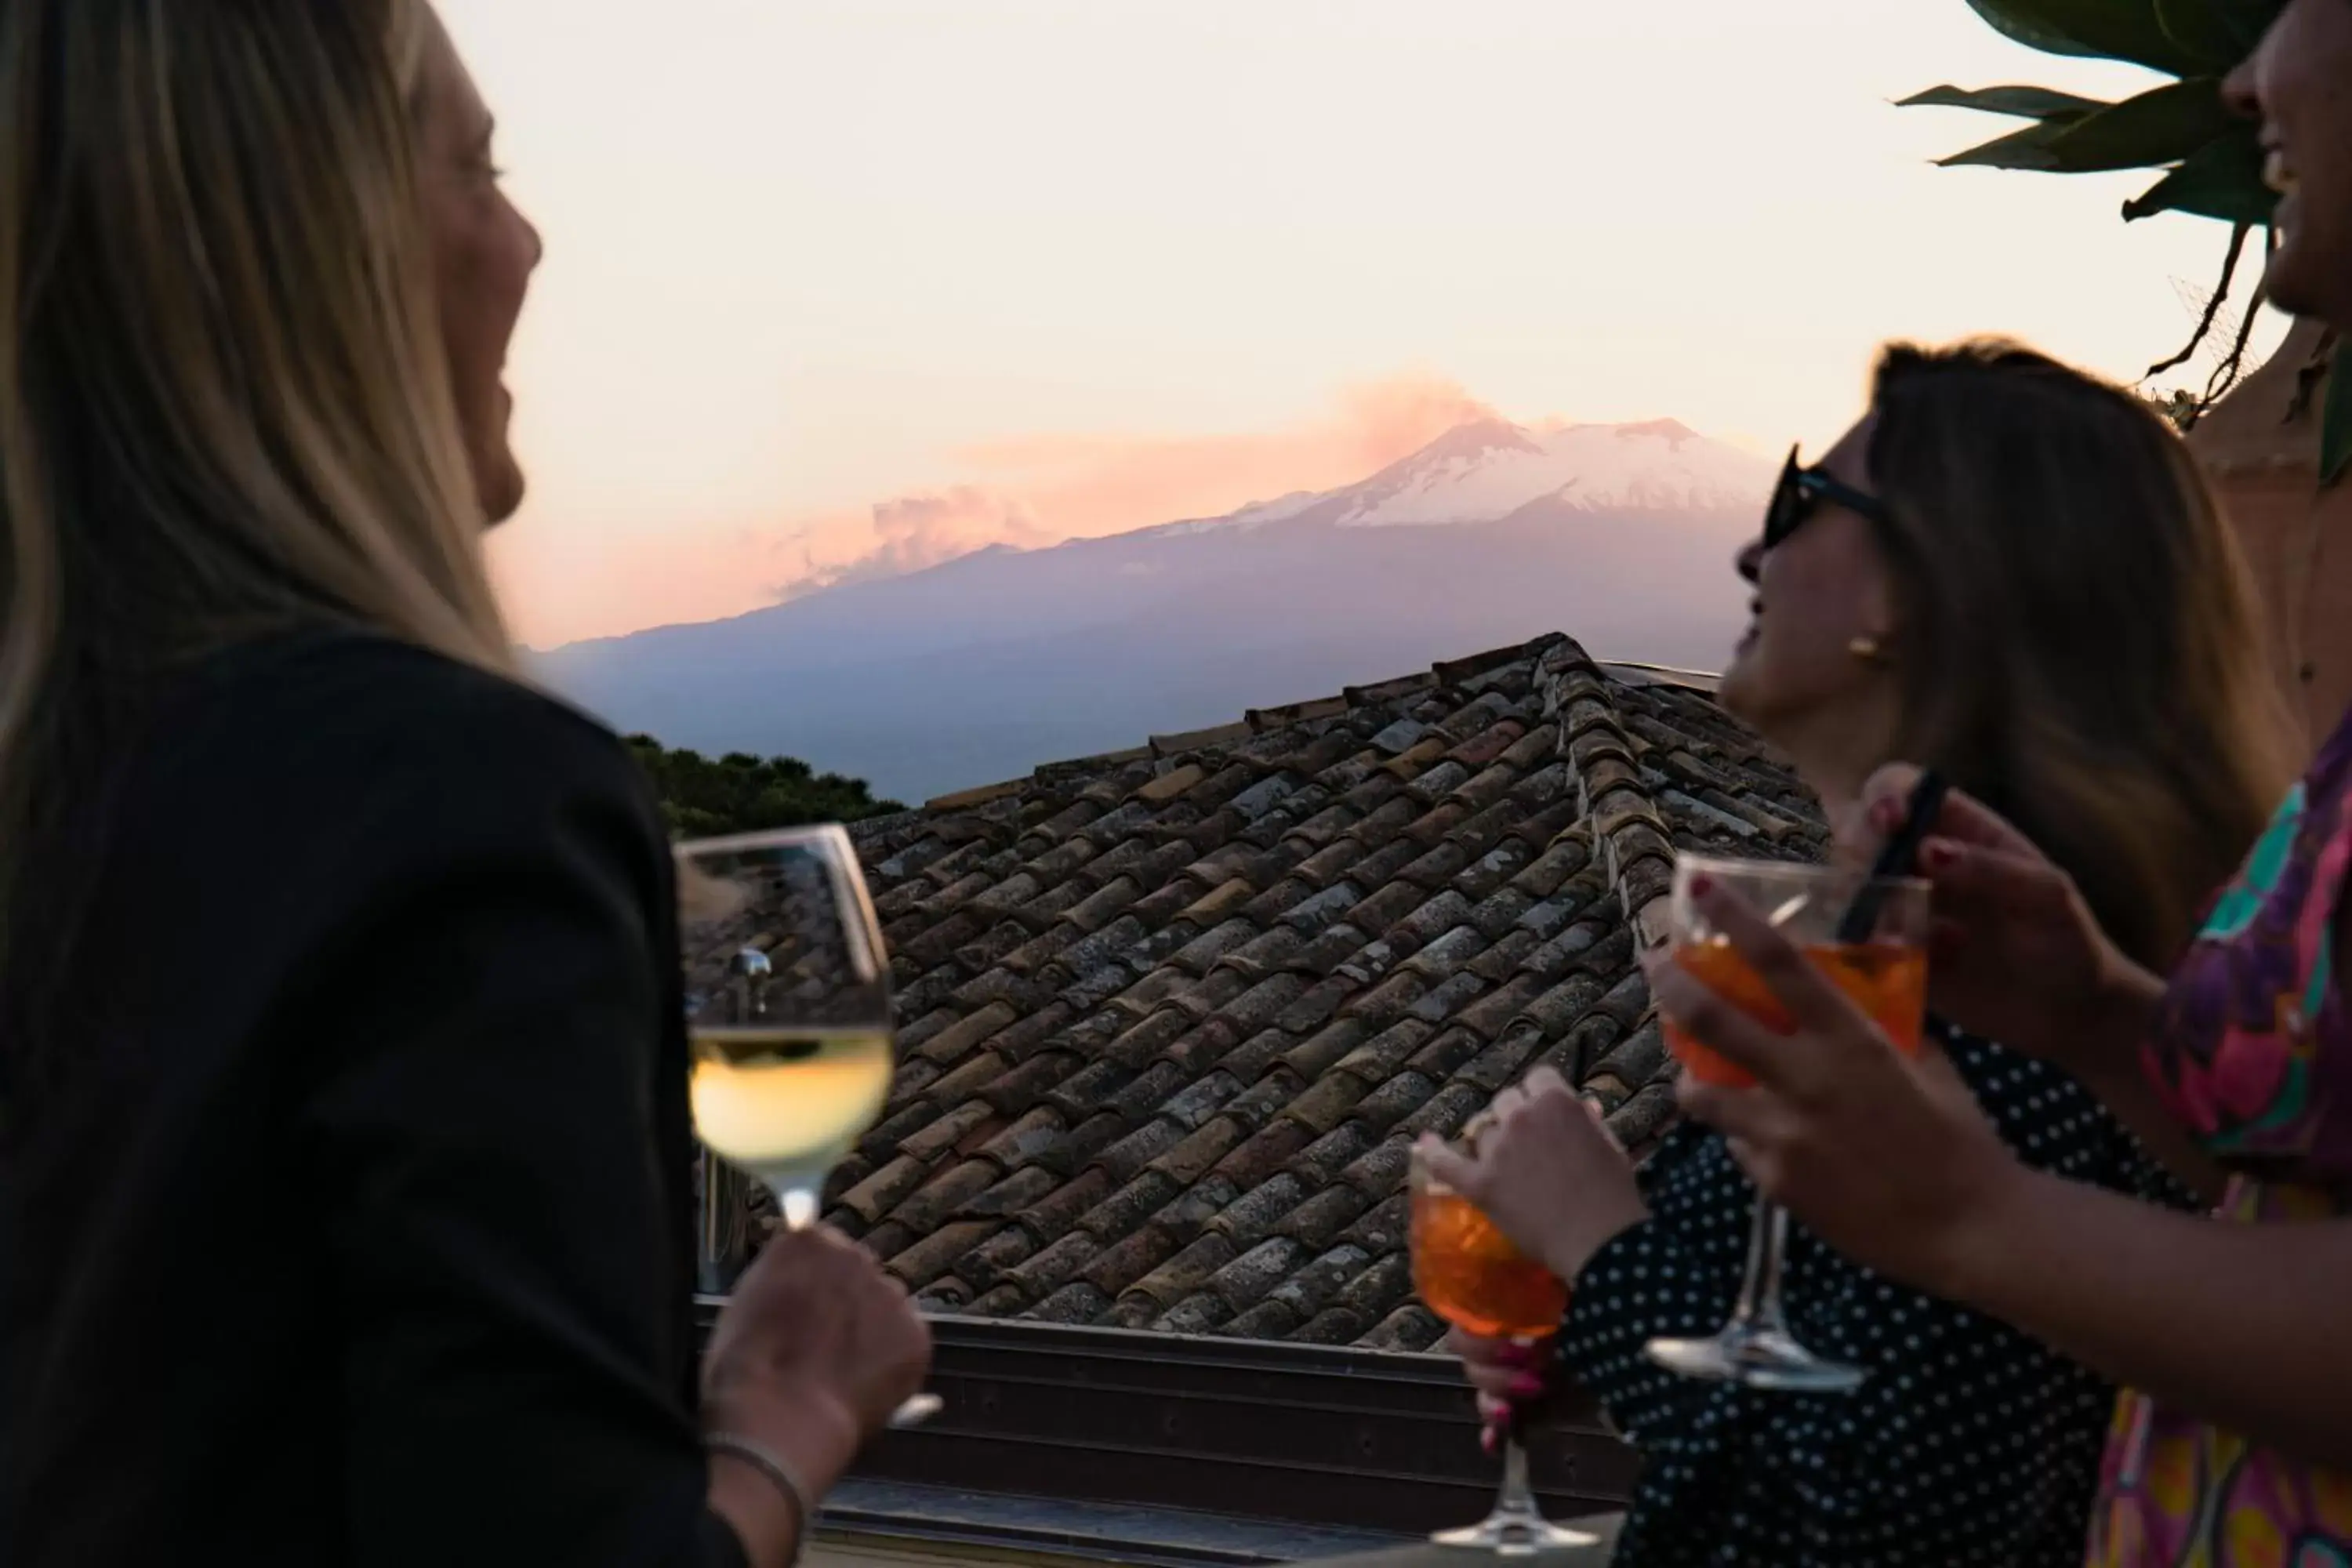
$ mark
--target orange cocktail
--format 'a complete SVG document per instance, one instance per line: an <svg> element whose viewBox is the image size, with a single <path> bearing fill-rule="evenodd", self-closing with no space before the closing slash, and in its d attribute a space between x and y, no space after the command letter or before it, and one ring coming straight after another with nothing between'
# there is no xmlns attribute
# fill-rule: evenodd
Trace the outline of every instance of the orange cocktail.
<svg viewBox="0 0 2352 1568"><path fill-rule="evenodd" d="M1776 861L1734 861L1686 855L1678 858L1673 885L1670 932L1675 962L1722 998L1776 1034L1793 1035L1795 1024L1774 993L1738 953L1706 914L1716 900L1702 893L1710 886L1736 899L1773 928L1874 1019L1899 1050L1916 1053L1924 1029L1930 889L1917 879L1877 877L1839 867ZM1683 1375L1788 1392L1843 1393L1859 1386L1866 1370L1816 1355L1794 1338L1781 1300L1781 1253L1787 1216L1759 1191L1739 1292L1729 1322L1710 1338L1656 1338L1644 1348L1653 1361ZM1666 1043L1695 1079L1712 1084L1746 1088L1755 1081L1749 1074L1682 1032L1668 1020Z"/></svg>
<svg viewBox="0 0 2352 1568"><path fill-rule="evenodd" d="M1530 1342L1549 1340L1558 1332L1569 1299L1568 1286L1542 1264L1518 1250L1475 1204L1442 1184L1416 1154L1411 1169L1411 1254L1414 1283L1423 1304L1458 1328L1483 1338ZM1495 1510L1477 1524L1433 1534L1437 1544L1516 1557L1598 1545L1597 1538L1544 1520L1531 1489L1516 1413L1502 1423L1504 1477Z"/></svg>
<svg viewBox="0 0 2352 1568"><path fill-rule="evenodd" d="M1805 955L1872 1017L1899 1049L1916 1055L1922 1044L1928 959L1923 947L1893 942L1872 942L1858 944L1814 943L1804 946ZM1680 947L1675 960L1721 996L1769 1028L1785 1034L1794 1024L1776 996L1727 941L1717 936ZM1753 1087L1753 1076L1681 1032L1669 1019L1664 1026L1668 1047L1694 1078L1703 1082L1738 1088Z"/></svg>
<svg viewBox="0 0 2352 1568"><path fill-rule="evenodd" d="M1414 1282L1421 1299L1433 1311L1465 1331L1487 1338L1541 1339L1556 1334L1569 1301L1568 1286L1542 1265L1521 1253L1471 1201L1426 1180L1414 1184L1412 1217L1412 1256Z"/></svg>

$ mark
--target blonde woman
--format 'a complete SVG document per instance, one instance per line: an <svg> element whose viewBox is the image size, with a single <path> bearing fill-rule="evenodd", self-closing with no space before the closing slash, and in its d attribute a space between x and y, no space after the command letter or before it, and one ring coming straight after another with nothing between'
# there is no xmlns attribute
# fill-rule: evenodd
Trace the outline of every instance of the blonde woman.
<svg viewBox="0 0 2352 1568"><path fill-rule="evenodd" d="M488 111L422 0L13 0L0 10L0 1559L17 1568L143 1563L786 1563L816 1498L924 1372L925 1331L895 1286L837 1237L789 1236L768 1251L721 1320L698 1387L690 1301L688 1125L671 872L656 815L618 741L515 682L478 533L520 502L500 368L541 245L499 189Z"/></svg>

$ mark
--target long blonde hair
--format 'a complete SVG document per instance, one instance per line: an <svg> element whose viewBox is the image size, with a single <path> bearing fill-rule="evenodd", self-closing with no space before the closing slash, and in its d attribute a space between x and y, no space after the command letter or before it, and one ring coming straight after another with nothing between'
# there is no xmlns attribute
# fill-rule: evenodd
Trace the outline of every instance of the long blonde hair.
<svg viewBox="0 0 2352 1568"><path fill-rule="evenodd" d="M332 623L373 629L493 670L509 668L509 647L478 551L482 512L455 415L415 171L414 117L431 17L421 0L11 0L0 9L0 963L37 899L26 868L54 805L104 764L109 692L210 650L281 627Z"/></svg>
<svg viewBox="0 0 2352 1568"><path fill-rule="evenodd" d="M2134 395L2009 342L1983 339L1940 351L1892 345L1877 366L1868 463L1872 485L1893 516L1883 536L1895 572L1904 721L1895 754L1935 764L2011 818L2074 877L2104 926L2140 963L2168 969L2208 897L2236 869L2295 770L2287 714L2270 677L2246 566L2190 454L2168 424Z"/></svg>

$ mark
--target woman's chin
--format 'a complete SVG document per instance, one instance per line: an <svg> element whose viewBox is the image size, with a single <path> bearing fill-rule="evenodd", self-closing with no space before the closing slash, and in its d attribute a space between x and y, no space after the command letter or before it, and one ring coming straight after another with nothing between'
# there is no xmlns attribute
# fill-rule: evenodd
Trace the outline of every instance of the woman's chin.
<svg viewBox="0 0 2352 1568"><path fill-rule="evenodd" d="M485 528L494 528L509 520L520 509L527 492L527 482L518 465L508 456L502 454L497 462L484 466L477 477L478 495L482 508Z"/></svg>
<svg viewBox="0 0 2352 1568"><path fill-rule="evenodd" d="M1717 682L1717 698L1718 704L1735 717L1744 718L1752 699L1757 674L1753 661L1756 639L1752 633L1741 640Z"/></svg>

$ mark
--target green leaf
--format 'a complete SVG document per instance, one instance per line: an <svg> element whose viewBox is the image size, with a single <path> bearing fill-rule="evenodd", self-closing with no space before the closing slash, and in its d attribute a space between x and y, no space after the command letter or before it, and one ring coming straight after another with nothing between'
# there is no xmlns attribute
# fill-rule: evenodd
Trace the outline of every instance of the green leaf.
<svg viewBox="0 0 2352 1568"><path fill-rule="evenodd" d="M2320 469L2323 485L2331 485L2340 480L2352 466L2352 337L2339 342L2331 363L2322 416Z"/></svg>
<svg viewBox="0 0 2352 1568"><path fill-rule="evenodd" d="M2124 205L2123 217L2131 222L2168 210L2230 222L2268 225L2278 197L2262 181L2263 157L2254 126L2242 125L2195 153L2147 193Z"/></svg>
<svg viewBox="0 0 2352 1568"><path fill-rule="evenodd" d="M2050 143L2070 127L2068 121L2052 121L2034 124L1937 161L1939 167L1976 166L2034 172L2061 172L2050 150Z"/></svg>
<svg viewBox="0 0 2352 1568"><path fill-rule="evenodd" d="M1968 0L1971 7L1991 26L2014 41L2042 52L2068 56L2097 56L2102 52L2084 45L2034 17L2029 11L2017 5L2014 0Z"/></svg>
<svg viewBox="0 0 2352 1568"><path fill-rule="evenodd" d="M2199 59L2211 72L2225 73L2252 53L2269 17L2253 24L2253 13L2278 9L2265 0L2156 0L2156 15L2165 34L2184 51Z"/></svg>
<svg viewBox="0 0 2352 1568"><path fill-rule="evenodd" d="M2064 126L2045 144L2055 168L2071 174L2175 164L2245 123L2222 100L2217 78L2200 77L2154 89Z"/></svg>
<svg viewBox="0 0 2352 1568"><path fill-rule="evenodd" d="M1969 0L1969 5L1992 26L2019 42L2047 53L2121 59L2177 76L2198 74L2207 63L2172 39L2158 18L2156 0Z"/></svg>
<svg viewBox="0 0 2352 1568"><path fill-rule="evenodd" d="M1963 109L2042 121L2077 119L2111 106L2101 101L2032 86L2000 86L1979 89L1963 89L1945 84L1901 100L1896 107L1944 107Z"/></svg>

